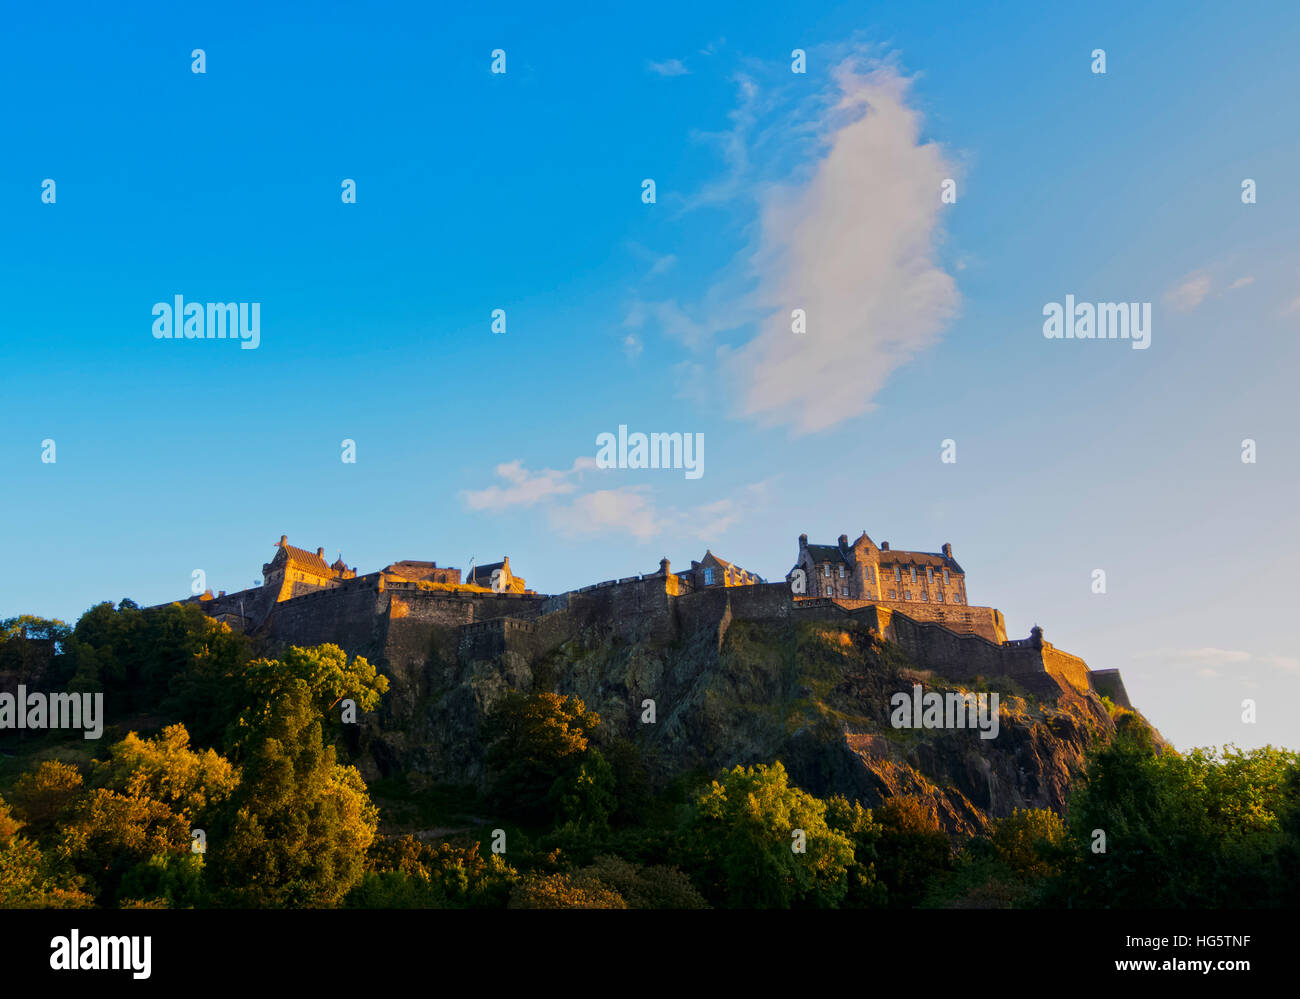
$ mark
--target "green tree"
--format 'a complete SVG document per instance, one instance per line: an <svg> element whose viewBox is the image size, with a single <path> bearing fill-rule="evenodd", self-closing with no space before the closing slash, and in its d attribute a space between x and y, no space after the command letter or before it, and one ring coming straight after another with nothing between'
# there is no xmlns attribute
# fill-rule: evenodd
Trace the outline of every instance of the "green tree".
<svg viewBox="0 0 1300 999"><path fill-rule="evenodd" d="M1066 815L1069 856L1061 875L1050 883L1047 904L1063 906L1135 908L1211 908L1282 904L1286 830L1283 823L1295 806L1294 773L1300 761L1296 753L1267 747L1244 752L1228 745L1221 750L1197 749L1185 754L1158 750L1146 728L1134 723L1120 728L1111 742L1093 751L1070 797ZM1105 834L1105 852L1092 850L1099 833Z"/></svg>
<svg viewBox="0 0 1300 999"><path fill-rule="evenodd" d="M490 798L500 812L523 821L542 822L589 808L588 817L603 822L612 810L612 772L603 758L596 760L589 750L589 734L599 726L599 715L587 709L582 699L545 692L528 695L514 690L506 695L486 718L484 730L488 746L486 761L491 785Z"/></svg>
<svg viewBox="0 0 1300 999"><path fill-rule="evenodd" d="M684 832L693 867L709 895L720 904L736 908L837 907L848 894L848 871L854 862L853 844L848 836L827 826L825 803L788 783L787 771L779 761L769 766L737 767L723 774L696 797L689 811ZM796 831L802 831L805 852L795 852Z"/></svg>
<svg viewBox="0 0 1300 999"><path fill-rule="evenodd" d="M854 859L847 872L848 890L842 906L848 908L879 908L886 906L888 895L887 889L877 874L878 849L882 831L880 824L876 822L871 811L856 801L851 802L843 796L834 796L826 800L826 821L829 828L847 837L852 845Z"/></svg>
<svg viewBox="0 0 1300 999"><path fill-rule="evenodd" d="M932 878L949 870L952 864L952 848L936 817L921 799L911 796L894 796L872 812L880 824L881 831L877 846L878 873L888 890L888 903L891 908L912 908L920 903Z"/></svg>
<svg viewBox="0 0 1300 999"><path fill-rule="evenodd" d="M219 813L208 841L208 875L221 900L240 906L336 906L362 877L366 852L377 829L378 815L357 769L337 764L334 747L323 744L319 689L313 690L305 678L289 677L273 684L272 701L249 710L241 719L241 784Z"/></svg>

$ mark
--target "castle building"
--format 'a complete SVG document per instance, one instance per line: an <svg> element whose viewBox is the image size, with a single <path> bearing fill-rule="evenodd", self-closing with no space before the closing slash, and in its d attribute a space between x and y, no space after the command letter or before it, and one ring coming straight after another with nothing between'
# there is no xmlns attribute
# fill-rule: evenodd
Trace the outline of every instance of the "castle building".
<svg viewBox="0 0 1300 999"><path fill-rule="evenodd" d="M306 593L337 586L340 581L357 577L355 570L345 564L340 556L333 565L327 564L324 559L325 549L319 547L315 553L287 544L287 535L282 535L277 547L277 551L270 562L263 565L263 588L275 594L275 603Z"/></svg>
<svg viewBox="0 0 1300 999"><path fill-rule="evenodd" d="M461 585L461 570L449 567L438 567L436 562L409 560L403 560L384 567L380 572L386 577L409 582L427 582L454 585Z"/></svg>
<svg viewBox="0 0 1300 999"><path fill-rule="evenodd" d="M953 558L951 544L944 543L941 554L890 549L889 541L877 546L864 531L851 545L846 535L841 534L836 545L808 544L807 534L799 535L799 550L794 568L804 571L806 584L805 596L896 603L965 605L967 601L963 571Z"/></svg>
<svg viewBox="0 0 1300 999"><path fill-rule="evenodd" d="M501 562L472 566L465 580L465 584L484 587L507 593L528 593L523 577L515 576L511 570L508 556L504 556ZM498 587L493 587L494 574L499 572Z"/></svg>
<svg viewBox="0 0 1300 999"><path fill-rule="evenodd" d="M676 574L680 580L692 589L697 590L712 587L724 587L759 584L765 581L761 577L715 555L707 549L702 559L691 563L691 569Z"/></svg>

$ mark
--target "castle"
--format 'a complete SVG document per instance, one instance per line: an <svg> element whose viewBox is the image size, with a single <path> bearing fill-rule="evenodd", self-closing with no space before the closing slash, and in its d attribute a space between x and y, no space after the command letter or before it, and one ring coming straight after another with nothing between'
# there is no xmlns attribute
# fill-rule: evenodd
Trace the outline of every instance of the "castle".
<svg viewBox="0 0 1300 999"><path fill-rule="evenodd" d="M383 667L409 668L427 657L434 629L453 630L460 656L476 661L513 653L530 659L542 656L592 626L630 643L677 640L686 630L716 628L718 645L734 620L853 620L900 646L916 664L954 680L1007 675L1028 688L1103 692L1123 706L1130 706L1118 670L1090 670L1082 660L1050 645L1036 626L1027 639L1008 640L1002 613L995 608L968 604L965 575L945 543L940 553L906 551L875 544L865 532L851 544L843 534L836 545L811 544L800 534L795 564L783 583L770 583L709 551L687 571L675 572L665 557L655 572L601 582L555 595L535 593L511 569L508 559L462 571L432 562L403 560L361 576L339 557L331 566L320 547L314 552L289 545L283 534L263 572L263 585L242 591L189 598L212 617L278 646L334 643Z"/></svg>

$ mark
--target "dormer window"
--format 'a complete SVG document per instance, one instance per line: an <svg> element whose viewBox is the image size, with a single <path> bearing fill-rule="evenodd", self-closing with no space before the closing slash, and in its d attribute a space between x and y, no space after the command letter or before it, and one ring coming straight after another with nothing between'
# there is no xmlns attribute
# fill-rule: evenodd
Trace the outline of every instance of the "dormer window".
<svg viewBox="0 0 1300 999"><path fill-rule="evenodd" d="M917 582L917 575L915 566L910 567L910 574L911 582Z"/></svg>

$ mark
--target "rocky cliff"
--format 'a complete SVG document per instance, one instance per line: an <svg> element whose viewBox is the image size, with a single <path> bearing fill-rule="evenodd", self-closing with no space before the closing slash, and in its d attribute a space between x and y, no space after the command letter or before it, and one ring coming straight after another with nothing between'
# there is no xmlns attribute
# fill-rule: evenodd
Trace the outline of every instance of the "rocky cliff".
<svg viewBox="0 0 1300 999"><path fill-rule="evenodd" d="M782 760L796 783L818 796L841 792L870 806L899 793L926 799L951 834L974 833L1018 807L1062 808L1069 783L1092 743L1114 732L1111 714L1096 693L1055 677L969 676L954 680L930 663L916 661L861 620L810 620L797 615L733 620L729 601L720 615L674 615L642 633L606 616L562 612L547 639L548 616L529 622L507 619L467 626L433 626L421 630L428 648L379 663L392 682L382 710L367 720L357 744L359 763L369 778L402 773L436 782L482 784L484 751L479 732L484 716L510 688L577 695L600 714L608 736L625 736L641 748L654 779L663 783L683 774L710 775L721 768ZM984 739L974 729L896 728L891 724L891 695L911 691L915 683L930 691L998 692L999 726L996 738Z"/></svg>

